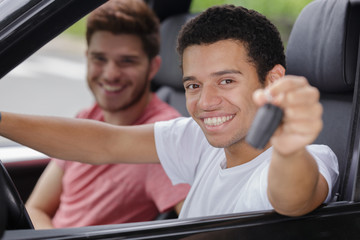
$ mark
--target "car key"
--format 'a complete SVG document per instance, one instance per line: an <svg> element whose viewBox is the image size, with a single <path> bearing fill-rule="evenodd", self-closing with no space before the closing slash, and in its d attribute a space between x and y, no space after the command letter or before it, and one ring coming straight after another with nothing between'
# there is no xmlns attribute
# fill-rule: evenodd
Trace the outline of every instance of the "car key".
<svg viewBox="0 0 360 240"><path fill-rule="evenodd" d="M268 103L259 108L259 109L255 116L254 120L247 135L246 140L249 144L255 148L259 149L263 149L268 142L275 131L281 122L283 115L283 110L277 106Z"/></svg>

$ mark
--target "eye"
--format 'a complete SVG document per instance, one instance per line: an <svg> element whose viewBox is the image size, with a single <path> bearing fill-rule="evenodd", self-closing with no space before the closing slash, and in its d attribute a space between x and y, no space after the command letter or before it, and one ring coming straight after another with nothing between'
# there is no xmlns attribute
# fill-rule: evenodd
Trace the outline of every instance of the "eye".
<svg viewBox="0 0 360 240"><path fill-rule="evenodd" d="M186 89L194 89L199 88L199 85L197 84L188 84L186 87Z"/></svg>
<svg viewBox="0 0 360 240"><path fill-rule="evenodd" d="M125 63L131 63L135 62L135 59L128 57L126 57L122 59L122 62Z"/></svg>
<svg viewBox="0 0 360 240"><path fill-rule="evenodd" d="M93 55L92 57L92 61L98 63L105 63L107 60L105 57L97 55Z"/></svg>
<svg viewBox="0 0 360 240"><path fill-rule="evenodd" d="M221 81L220 84L223 85L229 84L233 82L233 80L231 79L225 79Z"/></svg>

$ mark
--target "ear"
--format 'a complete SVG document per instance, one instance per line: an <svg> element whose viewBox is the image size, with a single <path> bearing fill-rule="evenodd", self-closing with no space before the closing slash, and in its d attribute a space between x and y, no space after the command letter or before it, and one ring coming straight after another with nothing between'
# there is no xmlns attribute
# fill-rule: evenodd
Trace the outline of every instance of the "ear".
<svg viewBox="0 0 360 240"><path fill-rule="evenodd" d="M268 73L265 80L265 84L267 87L270 83L271 84L277 80L285 76L285 69L282 65L278 64L274 66Z"/></svg>
<svg viewBox="0 0 360 240"><path fill-rule="evenodd" d="M87 70L88 72L90 63L89 56L90 56L89 53L90 55L88 47L85 51L86 64Z"/></svg>
<svg viewBox="0 0 360 240"><path fill-rule="evenodd" d="M159 71L161 64L162 61L160 56L158 55L156 56L150 60L149 78L148 80L151 81L149 80L153 79L157 72Z"/></svg>

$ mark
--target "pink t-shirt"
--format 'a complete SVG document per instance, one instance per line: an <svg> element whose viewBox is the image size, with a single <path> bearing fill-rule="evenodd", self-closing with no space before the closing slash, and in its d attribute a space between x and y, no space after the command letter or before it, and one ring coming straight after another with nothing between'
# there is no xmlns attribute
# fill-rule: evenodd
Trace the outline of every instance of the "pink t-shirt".
<svg viewBox="0 0 360 240"><path fill-rule="evenodd" d="M153 220L159 213L170 209L185 198L189 190L189 185L183 184L173 186L160 164L122 164L92 165L55 159L54 160L64 171L64 176L62 181L63 189L59 207L53 219L53 225L57 228L75 227L145 221ZM143 114L133 125L138 125L163 120L171 119L179 116L178 112L168 105L160 100L154 93L151 101L148 105ZM101 109L96 104L93 107L82 112L76 117L104 121Z"/></svg>

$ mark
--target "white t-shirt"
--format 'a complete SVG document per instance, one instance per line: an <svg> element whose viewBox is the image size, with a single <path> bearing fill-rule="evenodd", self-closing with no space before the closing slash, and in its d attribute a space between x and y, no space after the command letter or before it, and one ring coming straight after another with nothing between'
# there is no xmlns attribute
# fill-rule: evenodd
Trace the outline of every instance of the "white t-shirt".
<svg viewBox="0 0 360 240"><path fill-rule="evenodd" d="M155 139L157 152L164 169L168 175L173 184L183 183L187 183L191 185L191 189L186 199L181 212L179 218L197 217L222 214L253 211L273 209L267 197L267 175L272 152L272 148L270 148L250 162L231 168L226 168L226 162L224 148L214 148L208 142L198 124L191 118L180 118L169 121L155 123ZM311 145L307 148L317 162L320 172L325 178L329 187L329 193L326 201L331 200L332 194L335 188L334 186L337 181L338 173L338 163L335 155L330 148L324 145Z"/></svg>

